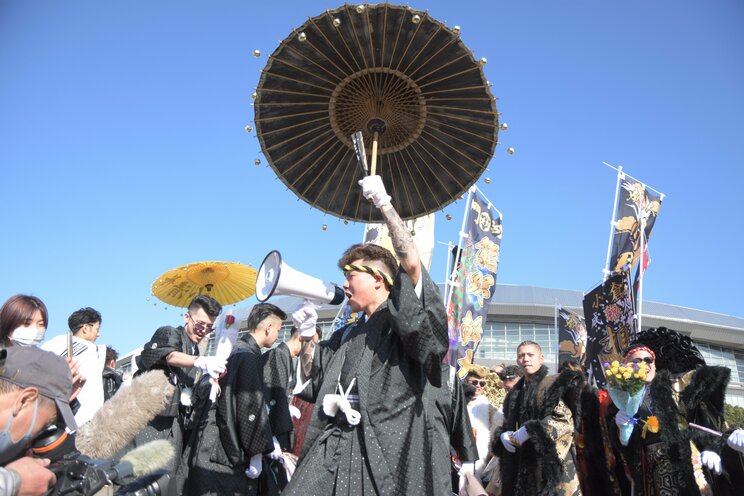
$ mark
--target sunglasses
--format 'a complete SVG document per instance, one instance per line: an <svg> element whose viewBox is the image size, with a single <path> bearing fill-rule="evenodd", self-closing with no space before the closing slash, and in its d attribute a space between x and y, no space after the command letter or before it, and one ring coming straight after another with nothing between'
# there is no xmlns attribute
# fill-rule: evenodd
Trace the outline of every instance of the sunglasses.
<svg viewBox="0 0 744 496"><path fill-rule="evenodd" d="M630 360L634 363L639 363L644 362L649 365L654 363L655 360L652 357L648 356L650 357L635 358Z"/></svg>
<svg viewBox="0 0 744 496"><path fill-rule="evenodd" d="M189 313L188 315L194 326L194 331L197 332L205 332L205 330L208 334L210 332L214 329L213 328L211 324L207 324L200 322L196 321L193 316Z"/></svg>
<svg viewBox="0 0 744 496"><path fill-rule="evenodd" d="M477 387L485 387L486 385L486 381L484 380L468 380L467 383Z"/></svg>

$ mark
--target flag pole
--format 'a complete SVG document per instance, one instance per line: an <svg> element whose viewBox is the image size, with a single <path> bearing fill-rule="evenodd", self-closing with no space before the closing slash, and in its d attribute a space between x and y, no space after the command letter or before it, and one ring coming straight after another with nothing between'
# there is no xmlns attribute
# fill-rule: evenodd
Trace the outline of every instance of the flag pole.
<svg viewBox="0 0 744 496"><path fill-rule="evenodd" d="M641 184L646 188L651 190L655 192L661 196L663 201L665 194L648 185L642 181L629 174L624 173L625 176ZM615 167L610 164L604 161L603 164L616 171L621 172L622 170L622 166Z"/></svg>
<svg viewBox="0 0 744 496"><path fill-rule="evenodd" d="M556 336L556 340L558 344L556 348L556 372L560 365L559 361L560 359L560 336L558 326L558 312L560 307L558 303L558 299L555 297L554 304L554 327Z"/></svg>
<svg viewBox="0 0 744 496"><path fill-rule="evenodd" d="M617 171L617 177L615 194L615 198L613 204L613 211L610 224L610 230L605 266L603 270L603 281L606 281L610 274L609 266L615 227L615 219L617 212L617 207L620 184L625 175L622 171L622 165L616 168L605 162L602 162L606 165Z"/></svg>
<svg viewBox="0 0 744 496"><path fill-rule="evenodd" d="M472 186L468 191L468 195L466 200L462 223L458 241L458 250L455 257L454 264L454 268L451 270L449 279L450 281L449 290L446 296L445 305L445 309L448 311L451 302L453 290L455 282L453 279L455 276L457 271L457 267L461 259L463 239L468 236L465 231L467 220L469 213L469 209L473 192L478 187Z"/></svg>
<svg viewBox="0 0 744 496"><path fill-rule="evenodd" d="M641 219L640 242L641 240L640 252L639 271L640 269L638 300L638 315L636 331L638 333L642 332L642 306L643 286L644 272L645 274L644 266L646 245L645 234L645 215L641 215Z"/></svg>
<svg viewBox="0 0 744 496"><path fill-rule="evenodd" d="M452 255L452 247L454 246L451 241L448 240L447 245L447 252L445 272L445 283L444 294L447 295L449 290L450 282L450 271Z"/></svg>
<svg viewBox="0 0 744 496"><path fill-rule="evenodd" d="M490 208L497 212L499 216L499 219L503 219L503 215L502 214L493 204L490 200L477 185L472 186L488 203L489 208Z"/></svg>

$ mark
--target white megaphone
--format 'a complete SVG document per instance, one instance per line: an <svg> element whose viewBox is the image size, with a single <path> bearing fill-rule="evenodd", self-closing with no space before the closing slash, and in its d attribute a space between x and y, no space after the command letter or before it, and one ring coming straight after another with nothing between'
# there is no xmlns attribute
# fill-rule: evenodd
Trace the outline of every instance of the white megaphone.
<svg viewBox="0 0 744 496"><path fill-rule="evenodd" d="M256 297L261 303L273 296L278 296L282 295L299 297L322 303L334 305L342 303L345 298L345 291L334 284L325 282L296 270L284 262L279 251L273 250L265 257L258 272L256 283Z"/></svg>

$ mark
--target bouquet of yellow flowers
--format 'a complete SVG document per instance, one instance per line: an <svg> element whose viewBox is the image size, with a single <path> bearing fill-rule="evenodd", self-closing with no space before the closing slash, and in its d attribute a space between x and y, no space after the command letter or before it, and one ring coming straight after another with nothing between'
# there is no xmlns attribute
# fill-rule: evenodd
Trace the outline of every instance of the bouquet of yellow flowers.
<svg viewBox="0 0 744 496"><path fill-rule="evenodd" d="M646 387L646 379L648 371L648 366L645 362L637 363L623 363L615 360L610 363L604 363L604 371L607 382L608 392L616 407L632 418L637 413L644 396ZM626 426L619 426L619 436L622 444L626 446L634 428L634 422Z"/></svg>

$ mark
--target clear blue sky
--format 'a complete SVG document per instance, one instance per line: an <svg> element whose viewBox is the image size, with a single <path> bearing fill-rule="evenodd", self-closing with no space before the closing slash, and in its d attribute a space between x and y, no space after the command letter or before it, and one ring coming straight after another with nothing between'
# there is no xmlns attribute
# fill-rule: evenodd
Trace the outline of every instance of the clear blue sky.
<svg viewBox="0 0 744 496"><path fill-rule="evenodd" d="M103 313L102 340L125 352L144 343L159 325L180 323L180 310L147 301L152 281L165 270L193 261L220 260L259 264L268 250L279 249L294 267L331 281L343 280L334 265L341 251L362 237L362 228L311 209L283 187L271 169L252 165L261 155L257 139L243 131L254 117L250 98L268 55L291 30L336 3L293 0L278 2L164 0L113 2L0 0L0 157L3 241L0 250L0 301L18 292L39 295L50 308L49 337L64 331L68 315L81 306L93 306ZM742 316L742 220L744 80L744 3L738 0L535 1L478 2L419 1L410 4L451 25L461 25L463 41L480 57L487 57L486 73L509 131L503 132L487 173L491 184L478 183L504 215L504 233L498 282L586 290L599 281L604 263L616 176L601 161L622 165L628 172L667 195L650 242L652 260L644 290L645 299ZM457 240L463 201L437 215L437 241ZM437 248L432 272L436 280L444 280L445 248Z"/></svg>

